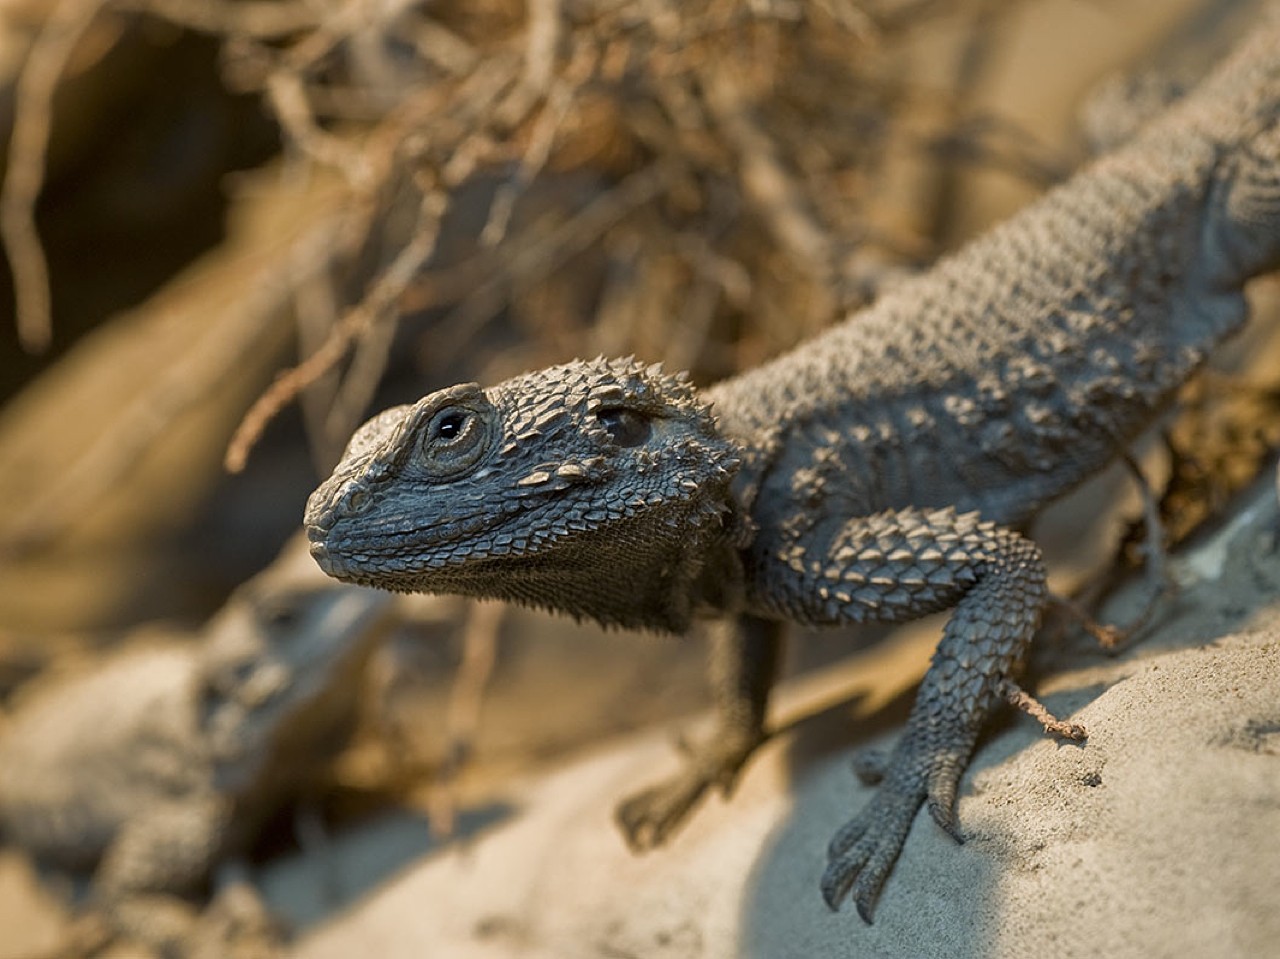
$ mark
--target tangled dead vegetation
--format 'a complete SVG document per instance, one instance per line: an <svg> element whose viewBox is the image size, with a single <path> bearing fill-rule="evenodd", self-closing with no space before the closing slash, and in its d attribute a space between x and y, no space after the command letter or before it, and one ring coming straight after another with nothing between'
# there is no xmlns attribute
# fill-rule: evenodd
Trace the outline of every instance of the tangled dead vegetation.
<svg viewBox="0 0 1280 959"><path fill-rule="evenodd" d="M965 101L1008 0L696 0L546 0L425 3L397 0L60 0L42 27L20 79L9 166L0 203L0 227L14 273L20 333L27 349L40 350L51 338L49 283L33 216L49 134L50 104L69 55L94 17L154 17L220 38L226 85L260 93L283 133L286 155L297 168L335 171L347 190L340 260L377 259L358 290L299 288L296 311L311 331L300 365L282 374L246 416L227 452L226 465L238 470L267 420L323 377L327 412L308 418L318 448L331 448L362 414L402 316L430 314L429 350L443 360L460 352L496 317L506 313L532 338L552 346L570 337L580 351L641 352L718 376L802 337L860 299L881 275L931 257L946 224L951 163L942 164L914 222L884 215L873 203L891 159L904 151L995 162L1044 181L1059 171L1015 131L973 112ZM903 65L907 28L946 19L965 34L949 88L917 85ZM485 208L466 254L445 259L438 250L441 227L463 191L485 185ZM409 214L414 221L394 248L371 251L380 223ZM533 194L550 192L554 202L525 203Z"/></svg>

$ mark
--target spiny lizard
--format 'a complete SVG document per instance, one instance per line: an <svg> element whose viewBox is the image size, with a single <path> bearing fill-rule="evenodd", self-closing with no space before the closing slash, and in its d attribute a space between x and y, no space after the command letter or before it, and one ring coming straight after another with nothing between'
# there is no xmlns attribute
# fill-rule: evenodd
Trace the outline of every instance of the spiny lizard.
<svg viewBox="0 0 1280 959"><path fill-rule="evenodd" d="M465 383L381 413L356 432L341 463L309 500L305 520L314 558L338 579L397 590L456 593L513 600L615 625L684 633L699 613L719 616L712 636L720 728L673 779L622 804L618 818L635 848L661 843L710 785L729 786L761 739L785 623L899 622L953 610L875 798L833 838L821 890L833 909L848 895L866 920L922 803L957 840L957 785L985 721L1005 700L1036 708L1014 682L1048 597L1041 552L1020 530L1040 509L1107 465L1162 409L1214 346L1244 323L1246 281L1280 264L1280 24L1275 16L1196 89L1126 142L991 232L789 354L701 392L679 377L629 360L578 361L523 375L488 389ZM1051 731L1081 738L1082 728L1045 718Z"/></svg>
<svg viewBox="0 0 1280 959"><path fill-rule="evenodd" d="M0 833L45 863L74 871L93 870L92 898L110 928L142 941L165 956L189 954L198 915L182 896L200 889L224 860L244 853L266 820L284 802L309 788L324 762L342 745L355 717L363 667L391 619L391 594L301 578L289 563L276 564L239 588L194 643L163 645L121 652L96 670L40 690L17 709L0 742Z"/></svg>

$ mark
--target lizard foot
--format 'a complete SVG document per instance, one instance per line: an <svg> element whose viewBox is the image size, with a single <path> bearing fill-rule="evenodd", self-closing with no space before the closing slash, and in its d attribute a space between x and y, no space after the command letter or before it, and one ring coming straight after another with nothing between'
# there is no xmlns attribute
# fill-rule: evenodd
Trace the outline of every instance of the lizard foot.
<svg viewBox="0 0 1280 959"><path fill-rule="evenodd" d="M684 767L675 775L624 800L617 808L615 818L630 848L635 852L643 852L663 844L687 817L710 788L717 788L726 796L730 794L745 762L763 740L764 736L716 738L699 747L685 747Z"/></svg>
<svg viewBox="0 0 1280 959"><path fill-rule="evenodd" d="M237 879L223 886L203 913L192 932L184 959L277 959L284 954L284 945L288 937L288 930L282 920L269 911L257 892L246 880Z"/></svg>
<svg viewBox="0 0 1280 959"><path fill-rule="evenodd" d="M933 819L958 842L964 842L955 815L956 791L969 749L955 750L930 747L908 734L895 751L884 779L871 801L835 834L828 848L828 864L821 881L821 891L828 906L835 911L847 896L852 899L862 919L870 924L875 900L899 855L919 809L926 799Z"/></svg>

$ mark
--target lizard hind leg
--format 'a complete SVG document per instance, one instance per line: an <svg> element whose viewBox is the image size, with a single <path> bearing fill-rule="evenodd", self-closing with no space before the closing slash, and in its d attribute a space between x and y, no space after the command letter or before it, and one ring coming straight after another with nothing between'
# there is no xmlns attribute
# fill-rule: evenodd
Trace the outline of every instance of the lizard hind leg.
<svg viewBox="0 0 1280 959"><path fill-rule="evenodd" d="M1113 576L1099 579L1085 590L1091 594L1085 601L1075 596L1049 595L1052 605L1092 637L1105 652L1116 653L1131 639L1149 626L1162 601L1177 589L1168 569L1167 534L1161 515L1160 500L1137 461L1126 451L1122 451L1119 460L1131 475L1142 504L1143 514L1140 526L1134 525L1121 546L1113 564ZM1141 550L1144 556L1142 565L1147 583L1147 594L1141 607L1124 623L1104 623L1095 618L1095 613L1105 602L1114 587L1115 574L1128 544L1136 539L1138 529L1142 532ZM1164 439L1172 457L1177 455L1167 433ZM1022 702L1010 699L1013 704L1022 708Z"/></svg>

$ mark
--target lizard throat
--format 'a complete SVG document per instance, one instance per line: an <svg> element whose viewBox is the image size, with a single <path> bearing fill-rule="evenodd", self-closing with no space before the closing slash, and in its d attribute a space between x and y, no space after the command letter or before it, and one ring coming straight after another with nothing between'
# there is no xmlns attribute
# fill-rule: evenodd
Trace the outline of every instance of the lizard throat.
<svg viewBox="0 0 1280 959"><path fill-rule="evenodd" d="M344 581L398 591L454 594L509 601L614 626L677 633L685 632L702 601L701 573L709 562L719 562L727 539L724 506L699 499L672 502L599 525L517 534L493 528L479 537L465 537L423 552L407 543L376 548L334 540L333 531L309 525L310 553L325 574Z"/></svg>

